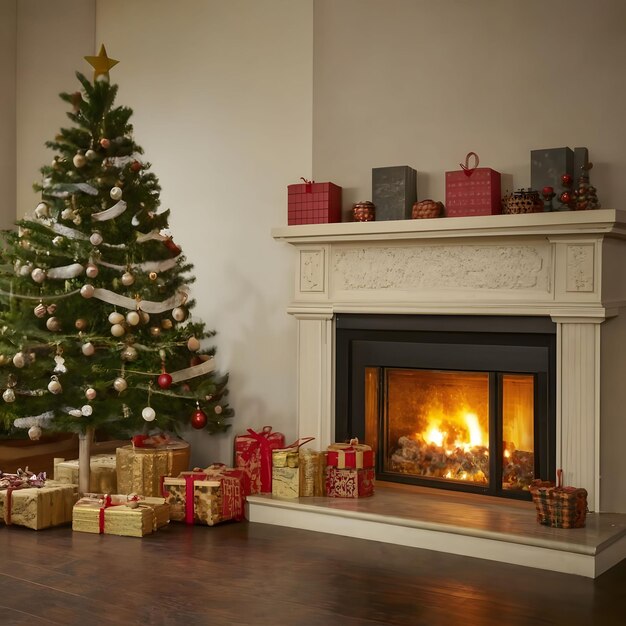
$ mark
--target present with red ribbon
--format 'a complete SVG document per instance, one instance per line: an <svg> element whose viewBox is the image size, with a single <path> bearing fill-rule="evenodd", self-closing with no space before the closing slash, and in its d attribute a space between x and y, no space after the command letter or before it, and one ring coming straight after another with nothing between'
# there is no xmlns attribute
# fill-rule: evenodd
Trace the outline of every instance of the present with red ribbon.
<svg viewBox="0 0 626 626"><path fill-rule="evenodd" d="M284 448L272 450L272 495L277 497L296 498L300 496L300 447L315 439L313 437L301 438Z"/></svg>
<svg viewBox="0 0 626 626"><path fill-rule="evenodd" d="M234 441L235 451L235 467L244 471L243 485L244 495L263 493L270 493L272 489L272 449L285 448L285 438L282 433L273 431L271 426L264 426L259 433L249 427L246 434L236 436Z"/></svg>
<svg viewBox="0 0 626 626"><path fill-rule="evenodd" d="M341 469L350 468L354 469L369 468L374 468L374 453L371 447L365 444L360 444L356 438L352 438L349 443L334 443L328 446L327 465Z"/></svg>
<svg viewBox="0 0 626 626"><path fill-rule="evenodd" d="M346 498L356 498L372 496L374 493L374 485L375 473L373 468L353 469L341 469L329 466L327 467L326 482L326 488L327 496L331 497Z"/></svg>
<svg viewBox="0 0 626 626"><path fill-rule="evenodd" d="M141 497L136 495L86 494L73 506L72 519L72 531L123 536L142 537L153 532L169 523L170 517L169 507L165 502L165 498L153 497Z"/></svg>
<svg viewBox="0 0 626 626"><path fill-rule="evenodd" d="M222 464L215 464L203 469L196 468L189 472L184 472L175 478L167 477L163 478L163 494L170 507L170 514L172 521L181 521L190 525L197 524L212 526L225 521L239 521L244 519L244 509L245 497L243 487L244 472L240 469L229 468Z"/></svg>
<svg viewBox="0 0 626 626"><path fill-rule="evenodd" d="M501 174L490 168L478 168L479 160L478 155L470 151L466 156L464 164L460 164L461 170L446 172L445 178L446 200L446 216L450 217L459 216L476 216L501 214ZM473 156L473 165L470 166L470 160Z"/></svg>
<svg viewBox="0 0 626 626"><path fill-rule="evenodd" d="M16 474L8 474L0 471L0 520L7 525L18 525L37 530L66 524L72 522L72 508L78 497L77 484L65 484L46 479L45 473L35 474L27 470L18 469Z"/></svg>
<svg viewBox="0 0 626 626"><path fill-rule="evenodd" d="M303 183L288 185L288 225L342 222L341 221L342 188L330 182L318 183L301 177Z"/></svg>

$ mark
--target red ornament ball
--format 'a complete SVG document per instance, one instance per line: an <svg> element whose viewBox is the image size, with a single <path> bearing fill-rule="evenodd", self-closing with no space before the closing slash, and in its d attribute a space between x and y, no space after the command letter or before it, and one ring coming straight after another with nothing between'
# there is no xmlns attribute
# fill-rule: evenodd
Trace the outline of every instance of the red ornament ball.
<svg viewBox="0 0 626 626"><path fill-rule="evenodd" d="M192 415L191 420L191 426L196 429L201 429L205 427L207 423L207 416L201 409L197 409Z"/></svg>
<svg viewBox="0 0 626 626"><path fill-rule="evenodd" d="M143 166L141 162L137 161L133 161L133 162L130 166L131 171L137 173L141 170Z"/></svg>
<svg viewBox="0 0 626 626"><path fill-rule="evenodd" d="M168 373L164 371L162 374L160 374L157 380L158 385L163 389L167 389L171 386L172 382L172 376Z"/></svg>
<svg viewBox="0 0 626 626"><path fill-rule="evenodd" d="M572 181L572 176L568 174L563 174L561 177L561 181L564 186L568 186L571 185Z"/></svg>
<svg viewBox="0 0 626 626"><path fill-rule="evenodd" d="M110 147L111 143L109 139L107 138L102 138L99 143L102 148L107 149Z"/></svg>
<svg viewBox="0 0 626 626"><path fill-rule="evenodd" d="M570 193L566 191L561 194L559 198L561 202L565 204L569 204L572 200L572 197Z"/></svg>

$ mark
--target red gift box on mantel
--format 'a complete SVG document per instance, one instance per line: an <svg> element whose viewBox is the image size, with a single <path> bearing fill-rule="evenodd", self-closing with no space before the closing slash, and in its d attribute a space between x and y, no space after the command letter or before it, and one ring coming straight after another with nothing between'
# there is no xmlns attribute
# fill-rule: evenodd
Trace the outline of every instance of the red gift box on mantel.
<svg viewBox="0 0 626 626"><path fill-rule="evenodd" d="M462 170L446 172L445 184L446 196L446 217L495 215L501 213L501 177L500 173L490 168L478 168L479 160L477 153L471 152L466 155L465 164L460 164ZM474 166L470 168L469 161L474 156Z"/></svg>
<svg viewBox="0 0 626 626"><path fill-rule="evenodd" d="M341 222L342 188L330 182L318 183L302 178L304 183L288 185L288 225L293 225Z"/></svg>
<svg viewBox="0 0 626 626"><path fill-rule="evenodd" d="M373 468L353 469L354 468L342 469L328 466L326 476L326 492L328 497L349 498L368 497L374 495L374 486L375 472Z"/></svg>
<svg viewBox="0 0 626 626"><path fill-rule="evenodd" d="M249 427L247 434L235 436L235 467L243 470L243 489L245 495L261 493L270 493L272 489L272 450L285 447L285 435L278 432L273 432L271 426L266 426L258 433Z"/></svg>
<svg viewBox="0 0 626 626"><path fill-rule="evenodd" d="M374 468L374 453L371 447L365 444L359 444L358 439L350 439L350 443L336 443L330 444L327 448L327 465L341 469L353 469Z"/></svg>

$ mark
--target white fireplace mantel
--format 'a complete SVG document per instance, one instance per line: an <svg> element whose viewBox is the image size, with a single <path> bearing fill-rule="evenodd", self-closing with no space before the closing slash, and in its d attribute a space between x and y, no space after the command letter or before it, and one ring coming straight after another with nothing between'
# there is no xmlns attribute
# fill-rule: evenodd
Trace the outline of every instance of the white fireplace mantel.
<svg viewBox="0 0 626 626"><path fill-rule="evenodd" d="M626 304L626 212L604 209L591 211L292 226L273 229L272 237L295 246L294 297L287 310L298 319L298 428L300 436L315 436L322 447L334 439L334 314L353 313L550 316L557 325L557 466L563 468L565 483L588 489L590 510L626 513L626 486L619 487L619 476L626 474L626 457L619 448L626 439L626 418L621 411L626 404L626 387L618 374L626 347L626 315L619 315Z"/></svg>

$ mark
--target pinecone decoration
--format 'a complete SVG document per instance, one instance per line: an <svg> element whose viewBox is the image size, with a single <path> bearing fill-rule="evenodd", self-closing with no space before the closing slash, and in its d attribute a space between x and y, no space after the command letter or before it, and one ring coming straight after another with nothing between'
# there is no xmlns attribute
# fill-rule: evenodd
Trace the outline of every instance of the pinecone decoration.
<svg viewBox="0 0 626 626"><path fill-rule="evenodd" d="M597 191L595 187L590 184L589 175L589 171L593 165L592 163L588 163L581 168L582 172L578 180L577 188L575 192L575 210L583 210L596 209L600 208L600 203L598 202Z"/></svg>

